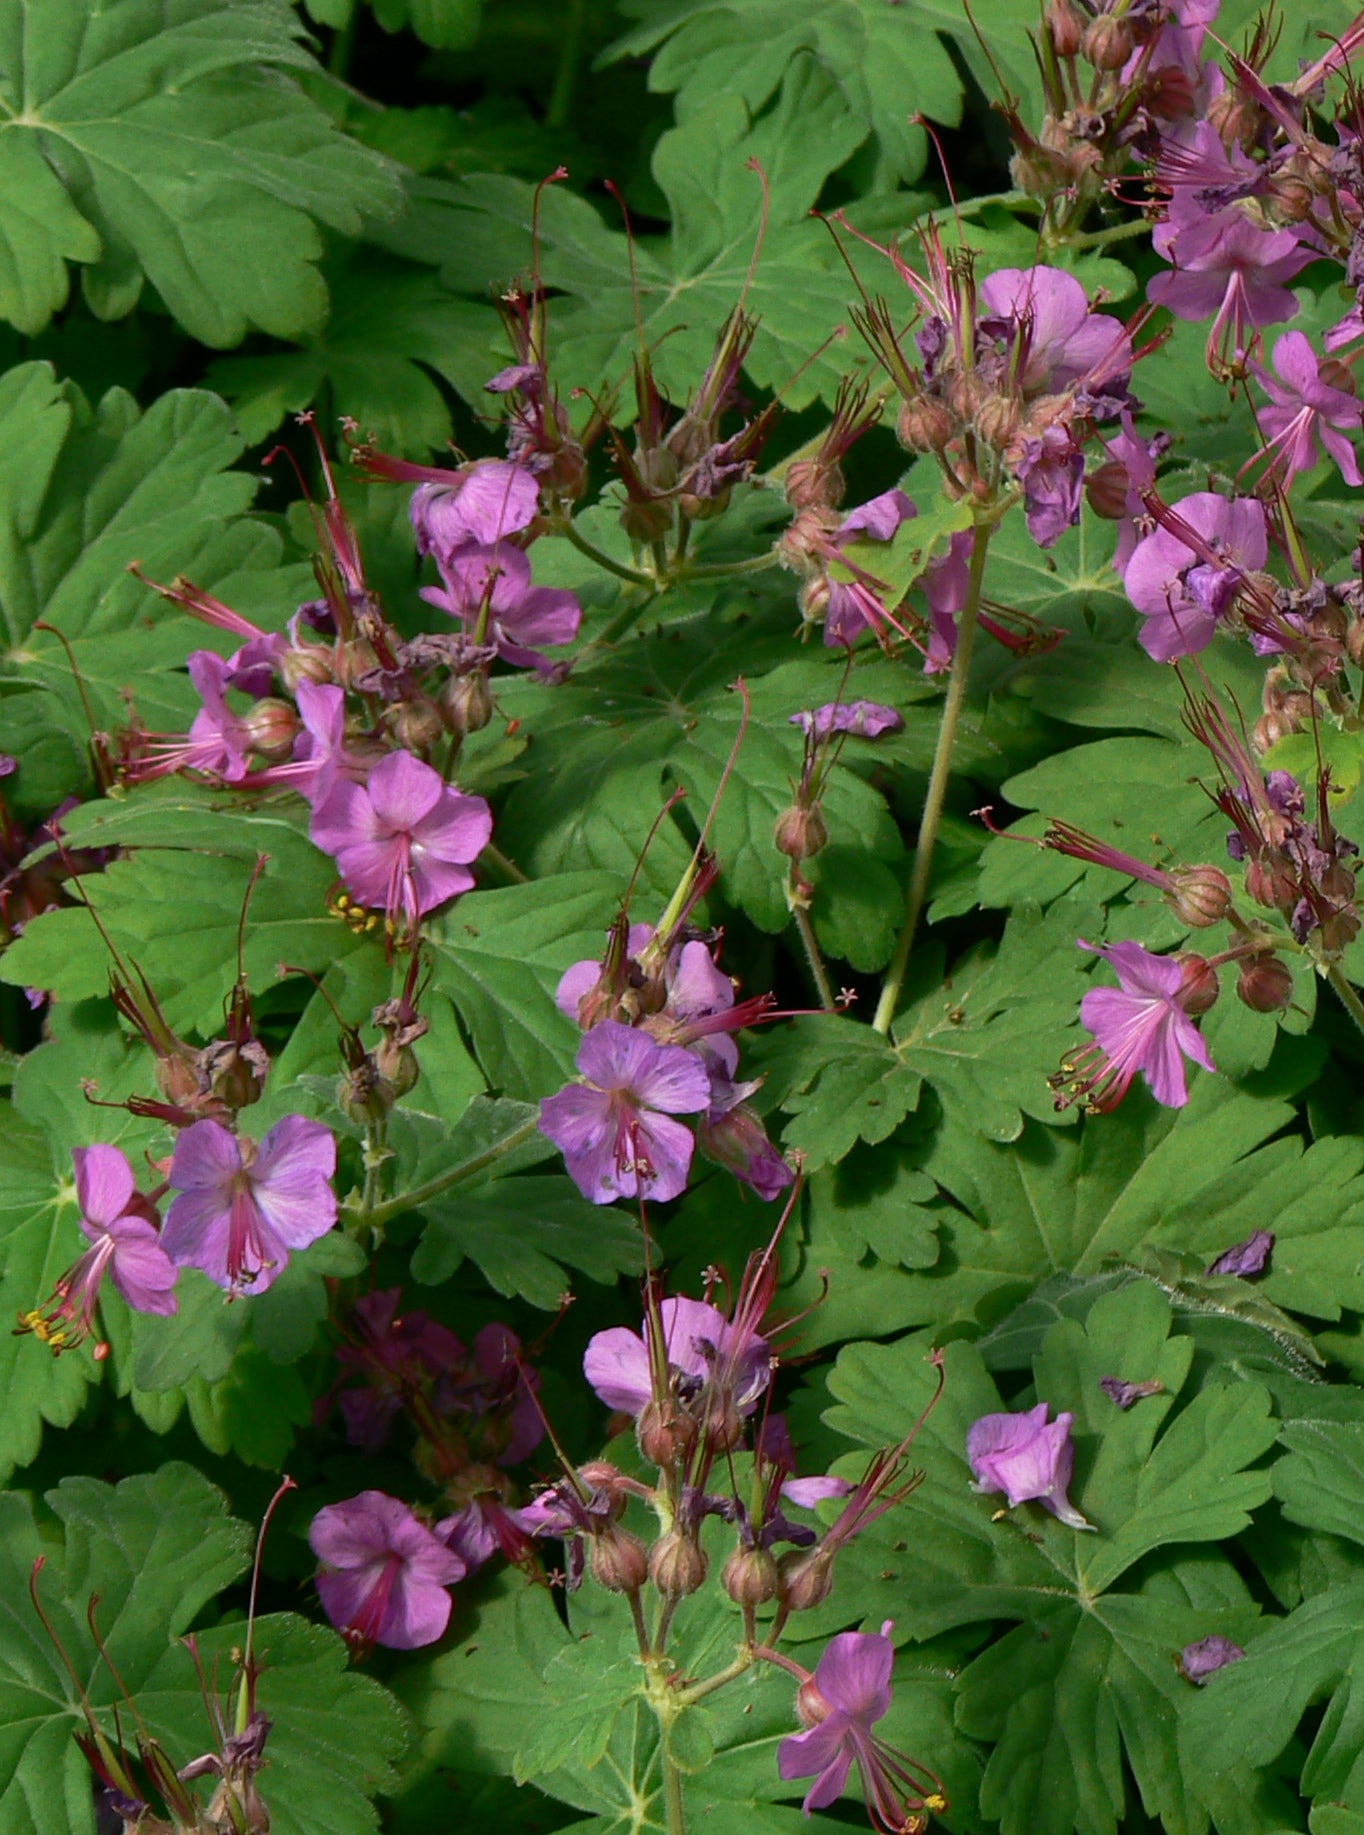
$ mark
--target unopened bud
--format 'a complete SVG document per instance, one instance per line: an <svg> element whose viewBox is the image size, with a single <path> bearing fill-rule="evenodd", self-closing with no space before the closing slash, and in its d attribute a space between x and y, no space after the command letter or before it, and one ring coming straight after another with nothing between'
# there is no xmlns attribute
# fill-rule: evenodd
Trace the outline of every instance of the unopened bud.
<svg viewBox="0 0 1364 1835"><path fill-rule="evenodd" d="M1297 904L1299 895L1296 883L1286 870L1271 861L1250 861L1246 873L1246 887L1248 895L1257 903L1279 911L1285 915L1289 914Z"/></svg>
<svg viewBox="0 0 1364 1835"><path fill-rule="evenodd" d="M1084 30L1081 46L1081 55L1096 69L1103 71L1119 71L1132 55L1133 47L1132 35L1124 20L1114 14L1105 14L1093 20Z"/></svg>
<svg viewBox="0 0 1364 1835"><path fill-rule="evenodd" d="M279 673L288 688L294 692L301 683L330 684L334 681L333 653L330 648L315 644L300 644L285 651L279 663Z"/></svg>
<svg viewBox="0 0 1364 1835"><path fill-rule="evenodd" d="M409 1045L400 1045L385 1039L376 1048L373 1055L375 1066L382 1081L387 1083L395 1097L406 1096L415 1087L420 1077L420 1066L416 1054Z"/></svg>
<svg viewBox="0 0 1364 1835"><path fill-rule="evenodd" d="M637 1592L647 1578L649 1569L648 1552L639 1537L613 1523L590 1538L588 1565L593 1579L608 1591L623 1593Z"/></svg>
<svg viewBox="0 0 1364 1835"><path fill-rule="evenodd" d="M728 509L732 498L732 490L728 486L713 495L699 496L689 492L680 493L677 500L679 511L691 521L705 521L718 517Z"/></svg>
<svg viewBox="0 0 1364 1835"><path fill-rule="evenodd" d="M1227 148L1238 144L1242 151L1249 153L1257 141L1265 117L1258 102L1235 84L1229 83L1223 91L1210 102L1206 116Z"/></svg>
<svg viewBox="0 0 1364 1835"><path fill-rule="evenodd" d="M666 1598L681 1598L696 1592L705 1582L709 1564L707 1556L694 1538L674 1529L661 1537L649 1554L648 1568L649 1576L657 1590Z"/></svg>
<svg viewBox="0 0 1364 1835"><path fill-rule="evenodd" d="M429 752L445 736L446 724L436 703L425 695L398 704L391 709L388 724L402 747L417 753Z"/></svg>
<svg viewBox="0 0 1364 1835"><path fill-rule="evenodd" d="M705 1419L704 1427L707 1446L712 1453L728 1453L740 1444L743 1437L743 1419L732 1396L727 1393L715 1397Z"/></svg>
<svg viewBox="0 0 1364 1835"><path fill-rule="evenodd" d="M904 402L899 411L896 427L897 438L905 449L918 453L940 452L949 444L957 428L956 420L944 402L935 396L924 393Z"/></svg>
<svg viewBox="0 0 1364 1835"><path fill-rule="evenodd" d="M1145 105L1149 113L1161 121L1172 122L1186 119L1194 110L1197 97L1195 79L1179 64L1166 64L1150 72L1144 88Z"/></svg>
<svg viewBox="0 0 1364 1835"><path fill-rule="evenodd" d="M827 614L831 594L830 583L826 575L821 573L812 576L803 583L798 594L798 603L803 622L808 625L816 624L822 621Z"/></svg>
<svg viewBox="0 0 1364 1835"><path fill-rule="evenodd" d="M1227 874L1214 865L1203 865L1174 871L1175 888L1168 895L1168 902L1181 921L1194 928L1209 927L1225 919L1231 909L1232 891Z"/></svg>
<svg viewBox="0 0 1364 1835"><path fill-rule="evenodd" d="M1116 460L1109 460L1087 475L1084 484L1090 509L1102 519L1116 521L1126 516L1130 482L1126 467Z"/></svg>
<svg viewBox="0 0 1364 1835"><path fill-rule="evenodd" d="M842 501L846 487L842 471L838 466L812 459L795 461L785 470L784 487L787 500L797 512L813 508L829 510L836 509Z"/></svg>
<svg viewBox="0 0 1364 1835"><path fill-rule="evenodd" d="M1216 971L1202 956L1191 952L1180 952L1175 959L1180 963L1183 973L1183 981L1175 997L1177 1005L1190 1016L1198 1016L1206 1012L1215 1004L1221 990Z"/></svg>
<svg viewBox="0 0 1364 1835"><path fill-rule="evenodd" d="M674 1398L661 1402L651 1400L639 1414L636 1429L637 1440L642 1454L652 1464L667 1471L689 1457L695 1444L698 1430L696 1421Z"/></svg>
<svg viewBox="0 0 1364 1835"><path fill-rule="evenodd" d="M620 525L633 544L647 546L662 539L671 530L673 523L673 507L667 499L636 499L627 500L620 513Z"/></svg>
<svg viewBox="0 0 1364 1835"><path fill-rule="evenodd" d="M974 418L975 429L986 444L998 450L1008 445L1018 432L1021 419L1021 406L1012 396L996 394L988 397L982 402Z"/></svg>
<svg viewBox="0 0 1364 1835"><path fill-rule="evenodd" d="M798 805L791 806L779 816L774 829L774 842L777 849L793 861L799 861L812 857L824 848L828 840L828 829L818 803L806 809Z"/></svg>
<svg viewBox="0 0 1364 1835"><path fill-rule="evenodd" d="M578 1469L579 1476L592 1490L597 1497L606 1500L612 1519L618 1519L623 1515L627 1505L627 1495L622 1482L622 1474L614 1464L603 1460L585 1462Z"/></svg>
<svg viewBox="0 0 1364 1835"><path fill-rule="evenodd" d="M484 729L491 721L494 709L493 695L486 676L480 670L451 677L443 692L442 702L447 723L453 733L467 735Z"/></svg>
<svg viewBox="0 0 1364 1835"><path fill-rule="evenodd" d="M244 720L244 726L251 739L253 749L267 757L282 758L290 755L299 727L298 715L292 705L280 698L268 697L257 702Z"/></svg>
<svg viewBox="0 0 1364 1835"><path fill-rule="evenodd" d="M1318 377L1319 381L1332 388L1353 396L1357 395L1357 388L1353 372L1349 366L1337 358L1328 356L1319 364Z"/></svg>
<svg viewBox="0 0 1364 1835"><path fill-rule="evenodd" d="M770 1552L764 1549L739 1547L727 1559L721 1574L721 1587L733 1602L743 1607L756 1607L766 1604L776 1597L778 1586L777 1564Z"/></svg>
<svg viewBox="0 0 1364 1835"><path fill-rule="evenodd" d="M1293 995L1293 979L1290 969L1275 956L1265 955L1251 958L1243 964L1239 972L1236 991L1239 999L1253 1011L1263 1013L1276 1012L1288 1007Z"/></svg>
<svg viewBox="0 0 1364 1835"><path fill-rule="evenodd" d="M837 511L812 506L798 512L777 542L775 552L781 565L803 575L823 563L832 539L840 525Z"/></svg>
<svg viewBox="0 0 1364 1835"><path fill-rule="evenodd" d="M1067 160L1037 142L1015 152L1010 161L1009 172L1013 187L1031 198L1049 200L1070 183L1070 172Z"/></svg>
<svg viewBox="0 0 1364 1835"><path fill-rule="evenodd" d="M1072 60L1079 52L1084 32L1084 22L1076 13L1070 0L1048 0L1045 18L1046 26L1057 58Z"/></svg>
<svg viewBox="0 0 1364 1835"><path fill-rule="evenodd" d="M784 1555L778 1564L778 1596L789 1611L809 1610L823 1603L831 1595L834 1579L832 1554L817 1546L809 1551L791 1551Z"/></svg>

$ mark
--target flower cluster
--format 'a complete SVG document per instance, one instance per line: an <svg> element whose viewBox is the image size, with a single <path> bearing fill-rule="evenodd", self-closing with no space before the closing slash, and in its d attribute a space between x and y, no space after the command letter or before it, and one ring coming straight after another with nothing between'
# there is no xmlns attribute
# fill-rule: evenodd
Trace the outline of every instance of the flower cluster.
<svg viewBox="0 0 1364 1835"><path fill-rule="evenodd" d="M540 1130L562 1150L567 1168L585 1198L602 1205L620 1198L665 1201L685 1190L695 1145L767 1200L789 1187L795 1175L770 1142L749 1100L760 1083L739 1078L739 1055L734 1033L774 1013L770 995L736 1002L734 982L718 967L716 943L692 932L682 919L659 928L617 923L603 959L576 962L560 979L556 1003L585 1033L576 1060L581 1080L541 1102ZM694 1116L694 1133L678 1116Z"/></svg>

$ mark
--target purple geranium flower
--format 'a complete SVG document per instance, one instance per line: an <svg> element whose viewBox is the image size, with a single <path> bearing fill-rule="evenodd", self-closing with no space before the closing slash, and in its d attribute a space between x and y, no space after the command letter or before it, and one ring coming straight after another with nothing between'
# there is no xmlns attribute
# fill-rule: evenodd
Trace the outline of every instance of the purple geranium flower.
<svg viewBox="0 0 1364 1835"><path fill-rule="evenodd" d="M1245 1240L1233 1245L1218 1256L1208 1267L1207 1274L1245 1277L1260 1274L1266 1268L1275 1243L1275 1234L1264 1230L1256 1230Z"/></svg>
<svg viewBox="0 0 1364 1835"><path fill-rule="evenodd" d="M1227 500L1213 492L1200 492L1183 499L1174 508L1173 518L1193 539L1185 539L1171 527L1159 527L1135 546L1123 577L1128 597L1146 621L1139 636L1144 649L1157 661L1169 661L1198 652L1212 640L1218 620L1234 599L1247 572L1263 569L1267 556L1267 528L1264 510L1254 498Z"/></svg>
<svg viewBox="0 0 1364 1835"><path fill-rule="evenodd" d="M962 531L952 535L946 552L930 563L922 582L929 613L931 628L925 653L924 674L942 673L951 667L957 645L957 620L965 605L969 590L970 566L974 550L975 531Z"/></svg>
<svg viewBox="0 0 1364 1835"><path fill-rule="evenodd" d="M522 550L505 541L490 545L469 545L441 562L443 587L422 589L422 597L461 622L467 635L476 642L494 644L501 659L520 667L535 667L543 673L553 667L539 652L542 646L568 644L576 638L582 617L581 605L570 590L533 586L530 563Z"/></svg>
<svg viewBox="0 0 1364 1835"><path fill-rule="evenodd" d="M745 1099L759 1088L762 1079L735 1083L719 1071L712 1074L710 1104L698 1122L697 1139L704 1154L757 1192L767 1202L794 1183L794 1172L769 1139L761 1120Z"/></svg>
<svg viewBox="0 0 1364 1835"><path fill-rule="evenodd" d="M1081 1002L1080 1020L1094 1035L1095 1043L1070 1064L1065 1077L1073 1099L1082 1094L1087 1107L1104 1113L1116 1106L1139 1071L1157 1101L1168 1107L1183 1107L1189 1098L1183 1060L1187 1058L1211 1072L1216 1071L1205 1043L1186 1007L1195 986L1203 994L1203 976L1175 957L1154 955L1133 941L1098 947L1082 941L1079 946L1103 955L1118 974L1119 988L1092 987Z"/></svg>
<svg viewBox="0 0 1364 1835"><path fill-rule="evenodd" d="M1202 1687L1211 1675L1230 1664L1243 1659L1245 1650L1224 1636L1215 1634L1186 1646L1181 1653L1177 1663L1180 1673L1190 1682Z"/></svg>
<svg viewBox="0 0 1364 1835"><path fill-rule="evenodd" d="M447 786L436 771L404 750L381 758L364 786L341 779L314 813L310 831L312 841L335 856L338 868L355 899L394 915L403 911L410 923L474 885L468 864L476 859L490 838L493 823L487 802Z"/></svg>
<svg viewBox="0 0 1364 1835"><path fill-rule="evenodd" d="M813 711L805 710L789 716L789 723L818 739L824 739L837 732L873 739L887 732L900 732L904 726L903 716L894 708L863 700L850 703L835 702L823 705Z"/></svg>
<svg viewBox="0 0 1364 1835"><path fill-rule="evenodd" d="M967 1436L967 1456L981 1492L1003 1492L1010 1508L1026 1501L1037 1501L1061 1521L1076 1529L1093 1528L1070 1503L1066 1494L1073 1468L1073 1447L1070 1435L1072 1414L1062 1411L1053 1422L1048 1422L1048 1406L1044 1401L1023 1414L1000 1413L983 1416L972 1425Z"/></svg>
<svg viewBox="0 0 1364 1835"><path fill-rule="evenodd" d="M178 1310L174 1289L179 1273L161 1243L155 1206L135 1190L132 1168L121 1150L103 1144L72 1150L81 1229L91 1246L55 1283L53 1300L46 1314L38 1308L20 1316L20 1329L31 1331L58 1352L82 1343L91 1333L100 1288L106 1273L128 1305L139 1312L168 1316Z"/></svg>
<svg viewBox="0 0 1364 1835"><path fill-rule="evenodd" d="M538 514L539 486L529 470L504 460L484 458L453 476L454 482L423 482L413 492L410 512L419 553L431 553L442 567L462 547L472 544L492 544L526 529Z"/></svg>
<svg viewBox="0 0 1364 1835"><path fill-rule="evenodd" d="M1178 318L1196 322L1212 319L1208 345L1210 353L1226 343L1233 353L1248 349L1254 332L1293 317L1298 309L1296 297L1286 283L1315 257L1292 229L1261 230L1238 209L1182 225L1167 222L1156 229L1152 240L1158 253L1173 263L1173 271L1155 276L1148 284L1148 298Z"/></svg>
<svg viewBox="0 0 1364 1835"><path fill-rule="evenodd" d="M1356 487L1364 483L1354 445L1348 435L1359 435L1364 408L1352 390L1336 386L1327 375L1350 381L1350 372L1338 361L1321 362L1303 332L1290 330L1277 340L1273 354L1273 376L1258 362L1248 366L1270 398L1271 405L1259 411L1259 424L1266 441L1261 453L1270 457L1270 471L1286 482L1296 474L1310 469L1318 462L1318 438L1335 461L1345 482Z"/></svg>
<svg viewBox="0 0 1364 1835"><path fill-rule="evenodd" d="M1092 312L1083 286L1072 274L1041 264L1028 269L1002 269L987 277L978 288L978 310L986 333L991 319L1005 320L1018 344L1022 367L1017 379L1027 394L1055 393L1085 377L1106 380L1131 371L1134 353L1122 322L1108 315Z"/></svg>
<svg viewBox="0 0 1364 1835"><path fill-rule="evenodd" d="M719 1310L705 1302L673 1296L661 1302L659 1313L668 1370L694 1389L712 1379L720 1362L733 1369L734 1401L742 1412L750 1412L769 1384L772 1363L770 1346L759 1334L731 1324ZM584 1372L592 1388L608 1407L638 1417L653 1398L652 1372L647 1337L618 1326L592 1335L584 1357Z"/></svg>
<svg viewBox="0 0 1364 1835"><path fill-rule="evenodd" d="M337 1205L330 1181L335 1170L336 1144L330 1131L323 1124L290 1114L270 1129L258 1147L209 1119L194 1124L177 1137L168 1183L180 1193L170 1204L162 1240L166 1252L177 1264L197 1267L232 1294L248 1288L257 1294L268 1288L287 1264L289 1251L303 1249L327 1233L336 1221Z"/></svg>
<svg viewBox="0 0 1364 1835"><path fill-rule="evenodd" d="M415 1517L407 1505L377 1490L367 1490L350 1499L321 1509L310 1526L309 1543L323 1566L317 1577L318 1592L331 1623L362 1647L377 1644L396 1649L413 1649L436 1641L447 1628L452 1603L446 1588L466 1575L466 1563Z"/></svg>
<svg viewBox="0 0 1364 1835"><path fill-rule="evenodd" d="M829 1640L812 1678L800 1687L796 1709L807 1730L783 1740L778 1750L778 1772L784 1780L814 1777L803 1803L805 1812L831 1805L843 1791L853 1764L857 1764L872 1822L881 1830L907 1830L922 1827L924 1810L945 1811L947 1806L938 1781L914 1762L894 1753L871 1730L889 1712L894 1651L890 1641L891 1621L885 1621L879 1634L844 1632Z"/></svg>
<svg viewBox="0 0 1364 1835"><path fill-rule="evenodd" d="M585 1081L541 1102L540 1130L564 1153L567 1169L587 1199L603 1205L619 1197L667 1200L685 1190L693 1147L691 1132L671 1115L704 1111L710 1104L710 1079L698 1056L678 1046L658 1044L643 1032L609 1019L585 1035L575 1061Z"/></svg>

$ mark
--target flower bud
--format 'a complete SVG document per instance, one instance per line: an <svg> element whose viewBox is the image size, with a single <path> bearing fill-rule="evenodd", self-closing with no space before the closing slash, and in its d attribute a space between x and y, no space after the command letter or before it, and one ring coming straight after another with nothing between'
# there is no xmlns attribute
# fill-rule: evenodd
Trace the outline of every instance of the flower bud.
<svg viewBox="0 0 1364 1835"><path fill-rule="evenodd" d="M653 1465L667 1471L688 1458L695 1444L698 1430L696 1421L674 1398L660 1402L651 1400L640 1413L636 1428L637 1442L644 1457Z"/></svg>
<svg viewBox="0 0 1364 1835"><path fill-rule="evenodd" d="M776 1597L778 1589L778 1566L770 1552L764 1549L738 1547L727 1559L721 1574L721 1585L730 1599L742 1607L756 1607L766 1604Z"/></svg>
<svg viewBox="0 0 1364 1835"><path fill-rule="evenodd" d="M956 431L956 422L947 405L936 397L925 393L904 402L899 411L896 427L897 439L907 450L919 453L939 452L947 446Z"/></svg>
<svg viewBox="0 0 1364 1835"><path fill-rule="evenodd" d="M299 727L298 715L291 704L279 698L267 697L257 702L245 719L244 725L255 750L267 757L283 758L290 755Z"/></svg>
<svg viewBox="0 0 1364 1835"><path fill-rule="evenodd" d="M818 803L807 809L797 805L790 806L777 820L774 830L774 842L777 849L793 861L805 860L820 852L828 842L828 829Z"/></svg>
<svg viewBox="0 0 1364 1835"><path fill-rule="evenodd" d="M733 1451L742 1441L744 1428L742 1417L732 1395L727 1392L713 1398L705 1419L704 1428L707 1445L712 1453L724 1454Z"/></svg>
<svg viewBox="0 0 1364 1835"><path fill-rule="evenodd" d="M802 584L798 596L798 603L803 622L807 625L817 624L823 620L827 614L830 597L830 582L823 573L813 575Z"/></svg>
<svg viewBox="0 0 1364 1835"><path fill-rule="evenodd" d="M398 704L390 712L388 722L390 729L403 747L418 754L429 752L445 736L446 724L436 703L424 694Z"/></svg>
<svg viewBox="0 0 1364 1835"><path fill-rule="evenodd" d="M1277 1012L1287 1007L1292 999L1293 981L1291 971L1273 954L1251 957L1240 968L1236 990L1238 998L1253 1011L1263 1013Z"/></svg>
<svg viewBox="0 0 1364 1835"><path fill-rule="evenodd" d="M816 459L794 461L787 469L784 480L784 489L788 503L798 512L810 509L835 510L842 501L847 486L840 467Z"/></svg>
<svg viewBox="0 0 1364 1835"><path fill-rule="evenodd" d="M1328 356L1321 362L1318 372L1318 380L1328 386L1354 397L1358 392L1352 369L1338 358Z"/></svg>
<svg viewBox="0 0 1364 1835"><path fill-rule="evenodd" d="M1007 395L996 394L989 397L982 402L974 417L975 428L986 444L996 449L1003 449L1017 434L1021 419L1021 409L1017 400Z"/></svg>
<svg viewBox="0 0 1364 1835"><path fill-rule="evenodd" d="M1229 83L1223 91L1210 102L1207 112L1207 119L1228 149L1238 144L1243 152L1249 153L1255 145L1265 118L1259 103L1236 84Z"/></svg>
<svg viewBox="0 0 1364 1835"><path fill-rule="evenodd" d="M1089 506L1094 514L1105 520L1119 520L1126 515L1130 480L1126 467L1116 460L1108 460L1086 476L1085 487Z"/></svg>
<svg viewBox="0 0 1364 1835"><path fill-rule="evenodd" d="M441 697L446 721L452 733L467 735L484 729L491 721L494 709L492 692L486 676L481 670L465 674L455 675L447 683Z"/></svg>
<svg viewBox="0 0 1364 1835"><path fill-rule="evenodd" d="M411 1046L385 1039L376 1048L372 1057L381 1082L386 1082L395 1098L408 1095L420 1079L420 1064Z"/></svg>
<svg viewBox="0 0 1364 1835"><path fill-rule="evenodd" d="M671 530L674 518L672 504L665 499L628 499L620 513L620 524L632 543L646 546L660 540Z"/></svg>
<svg viewBox="0 0 1364 1835"><path fill-rule="evenodd" d="M1045 17L1045 22L1056 56L1061 59L1072 59L1079 53L1084 33L1084 21L1076 14L1071 0L1048 0Z"/></svg>
<svg viewBox="0 0 1364 1835"><path fill-rule="evenodd" d="M613 1523L590 1538L588 1565L593 1579L608 1591L623 1593L637 1592L649 1574L649 1556L644 1544L637 1536Z"/></svg>
<svg viewBox="0 0 1364 1835"><path fill-rule="evenodd" d="M694 1538L674 1529L660 1538L649 1554L648 1568L649 1576L657 1590L666 1598L681 1598L696 1592L705 1581L709 1565L707 1556Z"/></svg>
<svg viewBox="0 0 1364 1835"><path fill-rule="evenodd" d="M836 511L811 506L798 512L776 543L776 554L781 565L802 574L822 564L830 542L839 525L839 518Z"/></svg>
<svg viewBox="0 0 1364 1835"><path fill-rule="evenodd" d="M680 493L677 500L679 511L691 521L706 521L722 515L729 507L733 492L727 487L712 495L699 496L689 492Z"/></svg>
<svg viewBox="0 0 1364 1835"><path fill-rule="evenodd" d="M300 644L285 650L277 669L286 686L293 692L304 682L321 685L333 683L334 678L333 653L330 647L314 644Z"/></svg>
<svg viewBox="0 0 1364 1835"><path fill-rule="evenodd" d="M1296 884L1286 870L1270 861L1251 861L1247 867L1246 884L1247 893L1255 902L1289 915L1297 903L1299 895Z"/></svg>
<svg viewBox="0 0 1364 1835"><path fill-rule="evenodd" d="M1133 45L1131 32L1124 20L1114 14L1104 14L1093 20L1083 31L1080 55L1096 69L1109 72L1120 70L1132 55Z"/></svg>
<svg viewBox="0 0 1364 1835"><path fill-rule="evenodd" d="M1209 927L1225 919L1232 906L1232 890L1227 874L1214 865L1203 865L1174 871L1175 888L1167 895L1169 904L1181 921L1193 928Z"/></svg>
<svg viewBox="0 0 1364 1835"><path fill-rule="evenodd" d="M1149 72L1144 91L1145 105L1149 113L1161 121L1172 122L1186 119L1194 110L1197 97L1195 79L1178 64L1167 64Z"/></svg>
<svg viewBox="0 0 1364 1835"><path fill-rule="evenodd" d="M1221 990L1216 971L1203 956L1190 952L1180 952L1175 956L1183 971L1183 982L1175 997L1177 1005L1190 1016L1198 1016L1206 1012L1215 1004Z"/></svg>
<svg viewBox="0 0 1364 1835"><path fill-rule="evenodd" d="M833 1555L819 1546L809 1551L792 1550L784 1555L778 1564L778 1596L789 1611L811 1610L826 1601L833 1589Z"/></svg>

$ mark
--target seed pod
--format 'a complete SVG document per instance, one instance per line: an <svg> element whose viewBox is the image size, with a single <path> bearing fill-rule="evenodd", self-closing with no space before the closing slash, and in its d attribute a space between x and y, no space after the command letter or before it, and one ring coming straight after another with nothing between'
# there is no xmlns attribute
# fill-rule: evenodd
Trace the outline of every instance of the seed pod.
<svg viewBox="0 0 1364 1835"><path fill-rule="evenodd" d="M834 1580L832 1555L818 1546L810 1551L790 1551L778 1562L778 1596L789 1611L803 1611L821 1605L831 1594Z"/></svg>
<svg viewBox="0 0 1364 1835"><path fill-rule="evenodd" d="M623 1593L637 1592L647 1578L649 1570L648 1550L638 1537L613 1523L590 1538L588 1566L593 1579L608 1591Z"/></svg>
<svg viewBox="0 0 1364 1835"><path fill-rule="evenodd" d="M644 1458L661 1469L668 1470L688 1458L695 1444L698 1430L696 1421L674 1398L660 1402L651 1400L639 1414L636 1429L637 1441Z"/></svg>
<svg viewBox="0 0 1364 1835"><path fill-rule="evenodd" d="M494 709L493 696L486 676L481 670L454 676L445 685L442 698L446 722L453 733L467 735L484 729L491 721Z"/></svg>
<svg viewBox="0 0 1364 1835"><path fill-rule="evenodd" d="M721 1585L730 1599L739 1606L756 1607L766 1604L776 1597L778 1589L778 1575L777 1564L770 1552L764 1549L739 1547L728 1557L721 1574Z"/></svg>
<svg viewBox="0 0 1364 1835"><path fill-rule="evenodd" d="M828 842L828 830L818 803L806 809L798 805L790 806L777 820L774 830L774 843L778 850L794 861L804 860L820 852Z"/></svg>
<svg viewBox="0 0 1364 1835"><path fill-rule="evenodd" d="M908 450L921 453L938 452L947 446L956 432L957 424L946 404L936 397L925 393L903 403L898 414L896 432L900 444Z"/></svg>
<svg viewBox="0 0 1364 1835"><path fill-rule="evenodd" d="M1169 904L1181 921L1195 928L1209 927L1225 919L1232 906L1232 891L1228 876L1219 868L1211 864L1176 870L1173 876L1176 882L1175 888L1168 896Z"/></svg>
<svg viewBox="0 0 1364 1835"><path fill-rule="evenodd" d="M1093 20L1084 30L1081 46L1081 56L1096 69L1108 72L1120 70L1132 55L1133 43L1131 32L1124 20L1112 14L1105 14Z"/></svg>
<svg viewBox="0 0 1364 1835"><path fill-rule="evenodd" d="M1190 952L1179 952L1176 957L1183 970L1183 982L1175 997L1180 1008L1191 1016L1197 1016L1206 1012L1215 1004L1220 992L1220 986L1216 972L1203 956Z"/></svg>

